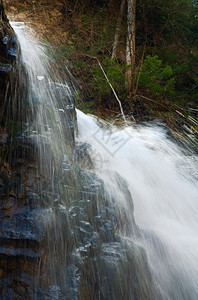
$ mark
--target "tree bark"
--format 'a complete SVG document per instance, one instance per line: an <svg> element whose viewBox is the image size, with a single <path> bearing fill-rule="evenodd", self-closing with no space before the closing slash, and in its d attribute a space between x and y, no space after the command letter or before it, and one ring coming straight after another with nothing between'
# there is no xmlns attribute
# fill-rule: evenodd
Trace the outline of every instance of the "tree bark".
<svg viewBox="0 0 198 300"><path fill-rule="evenodd" d="M113 47L112 54L112 58L115 58L116 56L117 49L120 35L121 29L122 20L124 12L126 0L122 0L120 10L118 19L117 23L116 32L115 34Z"/></svg>
<svg viewBox="0 0 198 300"><path fill-rule="evenodd" d="M128 7L127 16L127 34L126 53L126 63L127 67L126 76L126 88L129 95L130 97L133 93L134 83L134 77L135 57L135 41L136 21L136 0L127 0Z"/></svg>

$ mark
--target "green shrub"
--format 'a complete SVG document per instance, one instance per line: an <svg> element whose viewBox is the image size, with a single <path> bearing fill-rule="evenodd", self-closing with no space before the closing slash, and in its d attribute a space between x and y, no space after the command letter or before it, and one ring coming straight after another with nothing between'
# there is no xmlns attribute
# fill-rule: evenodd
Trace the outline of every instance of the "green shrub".
<svg viewBox="0 0 198 300"><path fill-rule="evenodd" d="M120 64L114 59L109 58L105 58L102 62L102 65L107 75L107 76L115 90L120 94L126 93L125 92L125 75L126 65L124 64ZM92 67L93 79L93 84L94 82L93 88L95 92L98 96L103 97L107 97L111 95L112 91L100 67L98 66L94 66Z"/></svg>
<svg viewBox="0 0 198 300"><path fill-rule="evenodd" d="M175 80L173 70L171 66L167 65L168 66L163 66L162 60L159 59L157 55L153 56L153 57L149 55L145 59L141 68L141 73L139 79L139 87L143 87L144 88L150 93L159 96L164 95L162 94L170 95L174 93L175 85Z"/></svg>

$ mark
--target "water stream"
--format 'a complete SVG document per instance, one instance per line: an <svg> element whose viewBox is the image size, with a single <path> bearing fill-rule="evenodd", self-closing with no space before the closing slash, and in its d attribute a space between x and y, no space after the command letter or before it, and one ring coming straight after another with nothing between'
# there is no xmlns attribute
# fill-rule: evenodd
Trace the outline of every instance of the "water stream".
<svg viewBox="0 0 198 300"><path fill-rule="evenodd" d="M136 279L136 283L132 282L124 283L132 279L127 273L131 268L129 256L123 254L126 264L122 263L123 271L119 278L120 286L113 288L120 291L116 293L109 288L108 293L103 291L105 284L99 276L97 280L98 292L93 296L81 296L81 299L139 299L143 299L184 300L198 300L198 178L197 169L198 161L196 155L184 153L176 143L171 140L163 126L157 125L137 126L128 125L120 128L77 110L78 134L74 142L75 114L72 93L67 83L59 78L51 68L43 47L39 45L22 24L12 24L16 33L21 46L22 60L26 70L29 88L26 97L32 110L29 119L28 136L33 139L39 150L39 157L42 170L49 175L50 189L53 193L61 192L60 181L57 190L55 181L57 172L72 172L72 179L68 184L61 180L65 195L74 180L79 179L78 171L85 176L78 185L83 186L83 191L74 194L79 196L78 201L91 201L90 194L93 192L97 201L97 212L94 218L101 218L102 212L100 205L106 199L110 208L114 211L111 217L111 224L106 222L109 216L105 215L106 228L116 223L113 229L116 233L117 238L104 238L101 257L112 259L113 254L117 253L114 258L122 255L120 249L116 248L121 239L129 247L133 247L134 256L143 257L138 270L136 264L134 268L138 274L142 272L147 276L148 272L145 260L147 256L152 292L137 293L127 292L128 286L134 286L141 283L141 279ZM59 277L68 277L68 271L63 271L52 279L61 286L62 296L54 296L54 299L78 299L74 291L80 287L78 281L79 273L75 278L76 285L72 293L68 294L68 280ZM80 240L79 245L75 242L76 253L87 252L88 237L85 244ZM62 258L51 265L52 272L57 273L58 264L67 264L67 259ZM61 202L62 210L74 210L75 205L68 207L68 202L71 197L67 196L65 203ZM97 260L97 274L107 269L108 262L105 268ZM78 147L81 151L81 160L74 158ZM91 223L92 217L89 217L84 224L84 231ZM101 235L96 226L94 230L94 235ZM65 240L64 230L59 239ZM93 245L94 238L92 233L90 244ZM98 188L102 182L103 192ZM62 242L61 251L64 251L64 242ZM76 217L80 217L80 208ZM141 256L141 248L145 254ZM86 196L81 196L86 190ZM107 279L112 276L106 275Z"/></svg>
<svg viewBox="0 0 198 300"><path fill-rule="evenodd" d="M121 217L126 218L130 221L132 214L127 198L120 191L117 175L125 179L133 200L135 220L141 231L141 238L134 237L133 232L129 227L127 233L123 233L126 238L131 238L142 245L146 250L149 262L158 292L158 299L198 299L198 206L197 157L193 155L184 155L178 145L171 141L163 127L157 126L139 126L135 128L129 126L121 129L111 126L105 129L105 124L99 125L95 117L87 116L78 110L79 140L88 142L94 150L90 152L95 163L97 175L104 180L106 186L116 201L116 205L121 212Z"/></svg>

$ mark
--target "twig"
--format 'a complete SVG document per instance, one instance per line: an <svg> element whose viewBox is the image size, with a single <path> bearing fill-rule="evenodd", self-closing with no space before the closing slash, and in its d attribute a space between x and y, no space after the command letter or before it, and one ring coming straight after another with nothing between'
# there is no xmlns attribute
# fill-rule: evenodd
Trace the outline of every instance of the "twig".
<svg viewBox="0 0 198 300"><path fill-rule="evenodd" d="M106 80L110 87L113 92L114 95L116 99L119 104L120 110L123 118L126 123L126 120L123 110L121 102L118 97L115 91L115 90L112 85L109 79L100 62L97 58L97 57L92 56L85 54L83 55L86 56L90 58L95 59L98 63L99 66L103 73ZM133 117L134 121L136 120Z"/></svg>
<svg viewBox="0 0 198 300"><path fill-rule="evenodd" d="M156 103L161 106L162 106L168 110L168 111L172 112L172 110L168 108L168 107L161 103L157 101L150 98L146 97L142 95L137 95L134 97L139 97L152 102Z"/></svg>
<svg viewBox="0 0 198 300"><path fill-rule="evenodd" d="M135 95L146 100L148 100L152 102L156 103L164 107L169 111L173 113L175 112L176 113L185 119L196 125L198 125L198 124L197 120L192 117L188 115L186 116L182 113L176 109L174 107L172 110L170 109L166 106L161 103L157 102L157 101L141 95ZM187 122L186 123L189 125ZM194 130L197 132L195 129Z"/></svg>

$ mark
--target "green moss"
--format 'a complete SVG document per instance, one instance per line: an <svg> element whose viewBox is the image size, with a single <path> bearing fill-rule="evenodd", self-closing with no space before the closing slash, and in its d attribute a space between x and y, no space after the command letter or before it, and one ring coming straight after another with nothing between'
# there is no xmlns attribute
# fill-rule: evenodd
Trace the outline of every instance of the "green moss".
<svg viewBox="0 0 198 300"><path fill-rule="evenodd" d="M93 114L94 112L94 102L92 101L88 102L86 102L76 103L76 107L80 110L86 114Z"/></svg>

